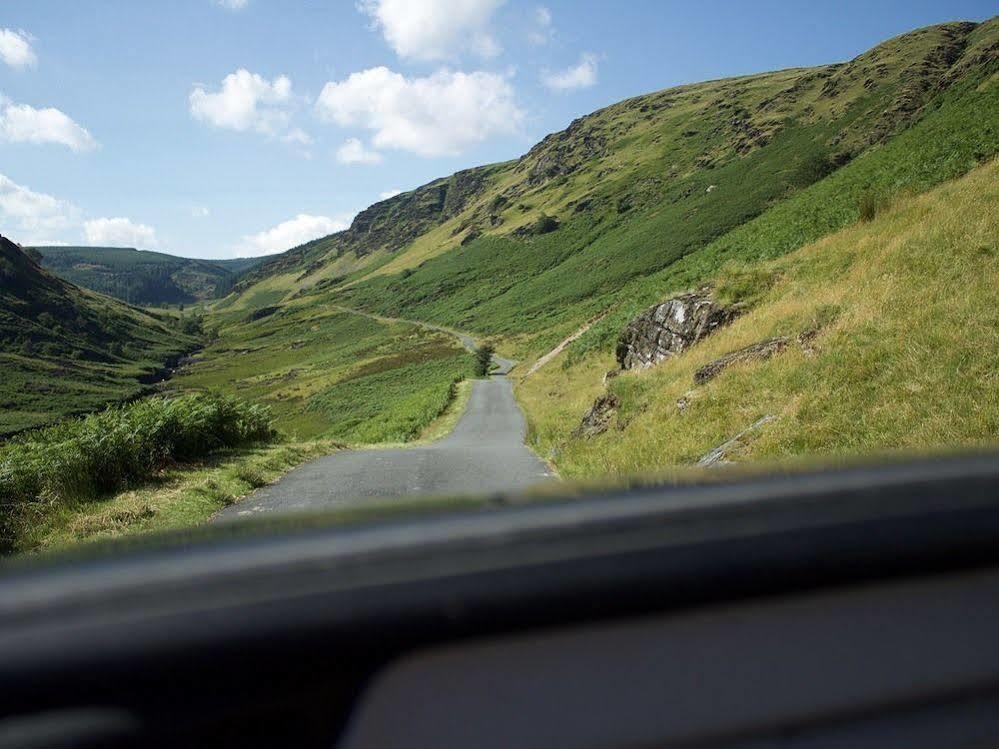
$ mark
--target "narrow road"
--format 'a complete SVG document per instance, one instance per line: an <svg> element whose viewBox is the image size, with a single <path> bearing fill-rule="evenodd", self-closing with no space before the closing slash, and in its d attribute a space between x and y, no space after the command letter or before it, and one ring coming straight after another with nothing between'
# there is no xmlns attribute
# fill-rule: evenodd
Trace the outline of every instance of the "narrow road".
<svg viewBox="0 0 999 749"><path fill-rule="evenodd" d="M333 308L346 313L358 315L386 323L406 323L429 330L445 333L458 339L465 348L474 353L478 345L476 339L465 333L446 327L422 321L409 319L388 317L339 305L329 305ZM517 363L513 360L506 359L494 353L493 358L493 374L504 375L508 374Z"/></svg>
<svg viewBox="0 0 999 749"><path fill-rule="evenodd" d="M468 407L453 431L447 437L428 445L407 448L346 450L314 460L292 471L276 483L258 490L220 513L218 520L229 520L264 513L322 509L357 505L374 498L513 493L553 478L547 467L524 443L526 428L524 417L513 396L511 383L505 376L474 381Z"/></svg>

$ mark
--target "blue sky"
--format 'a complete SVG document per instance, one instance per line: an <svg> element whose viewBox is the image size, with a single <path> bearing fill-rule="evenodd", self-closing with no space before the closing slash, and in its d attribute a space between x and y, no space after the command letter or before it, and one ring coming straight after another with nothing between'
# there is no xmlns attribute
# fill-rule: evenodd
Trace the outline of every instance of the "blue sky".
<svg viewBox="0 0 999 749"><path fill-rule="evenodd" d="M193 257L229 257L278 251L345 226L353 214L394 190L409 189L462 168L517 157L545 134L565 127L573 118L627 97L686 82L846 60L891 36L928 24L960 19L983 20L996 13L999 4L982 0L841 0L835 3L638 0L625 1L381 0L4 0L0 8L0 232L22 243L110 244L160 250Z"/></svg>

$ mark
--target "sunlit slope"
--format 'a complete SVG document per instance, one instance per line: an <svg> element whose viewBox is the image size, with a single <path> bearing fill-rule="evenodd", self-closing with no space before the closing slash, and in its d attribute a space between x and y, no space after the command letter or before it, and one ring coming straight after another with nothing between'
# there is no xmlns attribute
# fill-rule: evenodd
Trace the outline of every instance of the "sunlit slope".
<svg viewBox="0 0 999 749"><path fill-rule="evenodd" d="M208 347L170 381L170 388L185 390L224 389L271 408L278 429L301 439L323 436L352 443L403 442L417 437L452 402L455 384L472 373L472 357L452 337L403 323L384 322L300 301L278 306L265 307L237 316L234 310L214 320L220 325Z"/></svg>
<svg viewBox="0 0 999 749"><path fill-rule="evenodd" d="M869 222L860 222L776 260L722 273L714 280L720 296L748 304L751 311L682 354L646 371L625 373L609 381L609 391L620 398L620 406L605 433L588 438L571 435L594 398L605 390L601 376L616 365L611 346L566 366L558 359L520 383L518 394L527 411L535 444L568 477L620 476L692 465L707 453L766 418L766 422L731 445L724 459L737 463L809 456L865 455L898 449L913 450L993 444L999 439L999 225L999 162L995 161L917 197L898 197ZM772 358L731 365L711 380L697 384L695 372L728 353L773 338L784 338L787 346Z"/></svg>
<svg viewBox="0 0 999 749"><path fill-rule="evenodd" d="M68 414L87 412L110 402L139 394L167 363L195 345L194 339L177 330L173 320L157 317L110 298L84 290L47 273L17 245L0 236L0 435L47 423Z"/></svg>
<svg viewBox="0 0 999 749"><path fill-rule="evenodd" d="M257 270L240 294L229 298L222 307L245 309L298 296L322 304L331 300L387 314L424 319L518 341L521 352L538 352L595 314L668 289L674 278L647 283L774 207L804 195L809 187L844 173L831 205L826 195L799 203L794 236L780 237L769 251L782 253L856 218L860 193L872 187L894 191L909 184L919 190L963 172L996 153L996 71L998 23L960 23L931 27L898 37L845 64L791 70L679 87L621 102L576 121L566 130L549 136L519 160L463 172L383 202L362 213L350 230L284 255ZM713 260L683 279L716 270ZM923 127L907 144L894 145L902 135ZM882 172L892 176L883 186L878 181ZM724 255L750 251L741 245Z"/></svg>

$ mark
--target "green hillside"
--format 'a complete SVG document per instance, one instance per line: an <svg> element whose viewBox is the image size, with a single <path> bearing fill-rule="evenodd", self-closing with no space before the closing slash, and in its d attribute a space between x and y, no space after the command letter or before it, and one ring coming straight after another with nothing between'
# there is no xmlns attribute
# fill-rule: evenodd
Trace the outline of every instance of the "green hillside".
<svg viewBox="0 0 999 749"><path fill-rule="evenodd" d="M179 330L175 319L160 317L77 287L48 273L17 245L0 236L0 422L0 436L50 422L66 415L91 411L107 403L138 395L160 374L169 360L175 359L196 345L195 338Z"/></svg>
<svg viewBox="0 0 999 749"><path fill-rule="evenodd" d="M252 258L206 261L177 257L172 255L129 248L52 246L29 248L40 254L42 266L56 275L77 285L135 304L153 306L167 304L190 303L223 297L232 290L239 275L263 260Z"/></svg>
<svg viewBox="0 0 999 749"><path fill-rule="evenodd" d="M573 122L566 130L549 136L517 161L464 171L377 204L360 214L348 231L299 247L257 268L218 309L244 310L306 296L388 315L432 321L503 339L501 345L525 357L543 350L593 316L613 307L626 314L652 298L705 276L733 258L780 254L856 219L861 195L923 189L964 172L997 152L997 88L994 84L999 21L982 24L954 23L922 29L889 41L847 63L770 73L679 87L625 101ZM789 222L780 221L780 229L748 226L777 205L787 205ZM622 320L618 315L603 326L605 334Z"/></svg>
<svg viewBox="0 0 999 749"><path fill-rule="evenodd" d="M635 313L668 296L725 277L754 280L757 269L845 227L875 218L898 203L987 164L999 153L999 19L980 24L952 23L921 29L892 39L848 62L682 86L627 100L574 121L566 130L550 135L516 161L467 170L373 205L360 214L348 230L289 251L252 270L214 310L222 344L253 335L245 322L260 307L305 316L338 307L449 326L479 335L528 364L591 319L601 318L536 381L547 386L552 366L562 373L561 388L535 391L527 381L519 391L542 448L559 454L561 442L580 419L580 394L594 395L620 329ZM545 409L540 391L556 400L575 392L557 417ZM578 469L580 475L600 472L596 461Z"/></svg>
<svg viewBox="0 0 999 749"><path fill-rule="evenodd" d="M721 294L750 303L749 312L686 351L650 369L626 372L604 384L603 373L617 366L612 345L569 367L557 359L519 383L518 394L530 417L533 443L544 454L553 455L564 477L634 476L692 465L732 438L723 458L729 462L787 461L802 456L844 456L991 445L999 435L999 313L995 303L999 270L999 161L995 160L960 179L942 185L921 196L899 198L870 221L855 224L781 258L756 265L750 275L730 269L712 280ZM708 381L695 376L701 368L733 351L778 338L788 343L771 358L735 363ZM591 402L606 391L619 400L605 432L591 437L573 433Z"/></svg>

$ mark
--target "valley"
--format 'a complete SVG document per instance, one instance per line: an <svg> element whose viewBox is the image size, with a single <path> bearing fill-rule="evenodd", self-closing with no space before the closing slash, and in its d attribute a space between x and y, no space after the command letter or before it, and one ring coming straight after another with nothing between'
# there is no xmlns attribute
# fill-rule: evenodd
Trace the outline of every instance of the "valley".
<svg viewBox="0 0 999 749"><path fill-rule="evenodd" d="M850 61L684 85L622 101L571 122L514 160L463 170L380 201L360 212L347 229L256 262L228 266L129 250L41 247L32 252L4 239L0 264L0 398L4 403L0 434L12 434L154 393L169 402L213 392L267 409L267 438L233 445L224 489L201 462L164 469L198 477L158 505L133 482L85 499L70 494L43 533L11 542L32 549L153 529L302 507L353 507L361 497L522 489L552 472L582 485L715 479L724 470L786 470L880 456L988 448L999 438L999 210L999 20L930 26L890 39ZM624 329L660 332L647 309L693 294L720 316L680 345L664 345L652 364L619 354ZM476 378L475 347L495 346L497 377ZM195 303L197 312L133 307ZM95 531L66 535L70 522Z"/></svg>

